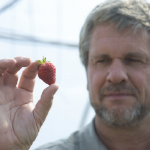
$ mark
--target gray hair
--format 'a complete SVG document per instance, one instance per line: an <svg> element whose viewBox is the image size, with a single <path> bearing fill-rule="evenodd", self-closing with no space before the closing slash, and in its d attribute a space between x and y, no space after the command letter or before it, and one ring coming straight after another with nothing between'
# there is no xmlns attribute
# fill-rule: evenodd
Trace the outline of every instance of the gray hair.
<svg viewBox="0 0 150 150"><path fill-rule="evenodd" d="M103 3L97 6L91 12L88 16L81 30L80 37L79 45L80 55L81 60L86 69L87 69L88 63L88 56L90 44L90 38L93 30L96 25L107 22L112 23L116 23L116 30L118 30L119 31L124 29L129 26L132 26L132 29L133 33L136 33L139 29L146 30L148 33L150 29L150 4L147 2L143 0L108 0Z"/></svg>

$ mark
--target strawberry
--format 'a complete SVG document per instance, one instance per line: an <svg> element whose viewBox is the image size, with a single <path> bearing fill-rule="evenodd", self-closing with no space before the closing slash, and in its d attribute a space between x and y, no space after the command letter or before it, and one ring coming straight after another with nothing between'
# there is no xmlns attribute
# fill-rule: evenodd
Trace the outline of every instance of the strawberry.
<svg viewBox="0 0 150 150"><path fill-rule="evenodd" d="M39 65L38 76L39 78L49 85L53 84L54 82L55 84L56 78L56 69L54 65L48 61L46 61L46 56L44 59L44 56L42 61L40 60L38 60L38 64L39 62L38 67Z"/></svg>

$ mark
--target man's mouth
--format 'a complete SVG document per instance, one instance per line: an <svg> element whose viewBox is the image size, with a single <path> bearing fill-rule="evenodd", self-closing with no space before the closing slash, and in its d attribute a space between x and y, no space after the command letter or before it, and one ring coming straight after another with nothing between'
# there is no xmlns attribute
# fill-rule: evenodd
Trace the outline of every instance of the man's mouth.
<svg viewBox="0 0 150 150"><path fill-rule="evenodd" d="M127 98L132 96L133 98L133 94L128 92L108 92L104 94L104 97L112 99L122 99Z"/></svg>

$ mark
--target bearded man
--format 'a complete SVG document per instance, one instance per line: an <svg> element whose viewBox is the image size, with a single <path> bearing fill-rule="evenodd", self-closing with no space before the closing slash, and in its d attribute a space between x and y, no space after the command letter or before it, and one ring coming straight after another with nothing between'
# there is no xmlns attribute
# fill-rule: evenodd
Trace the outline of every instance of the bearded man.
<svg viewBox="0 0 150 150"><path fill-rule="evenodd" d="M36 149L37 150L150 150L150 64L150 4L143 0L108 0L96 7L88 16L81 30L79 47L81 60L85 68L87 76L87 87L89 94L91 104L95 110L95 116L92 122L82 129L74 133L67 139L61 140L53 143L49 143ZM0 71L1 75L0 80L0 134L0 150L28 150L37 136L40 128L43 123L52 104L53 95L54 95L58 88L58 87L55 83L44 90L40 100L35 107L33 106L32 95L36 75L38 70L37 61L33 62L28 58L17 57L13 59L4 59L0 60ZM22 74L18 87L16 87L17 81L17 73L21 67L26 67Z"/></svg>

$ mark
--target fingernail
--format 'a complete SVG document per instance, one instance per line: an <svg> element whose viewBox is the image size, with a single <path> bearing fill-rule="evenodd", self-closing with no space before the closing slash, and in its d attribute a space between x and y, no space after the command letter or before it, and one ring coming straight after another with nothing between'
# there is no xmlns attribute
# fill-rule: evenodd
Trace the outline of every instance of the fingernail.
<svg viewBox="0 0 150 150"><path fill-rule="evenodd" d="M24 57L21 57L22 60L26 60L28 58Z"/></svg>
<svg viewBox="0 0 150 150"><path fill-rule="evenodd" d="M55 84L57 87L54 92L53 95L58 91L59 86L56 84Z"/></svg>
<svg viewBox="0 0 150 150"><path fill-rule="evenodd" d="M9 59L4 59L5 62L9 62L11 60Z"/></svg>

